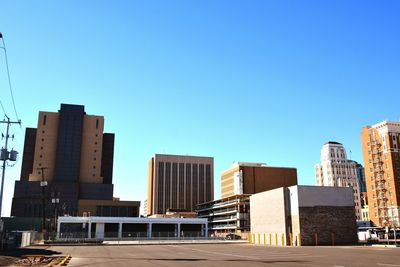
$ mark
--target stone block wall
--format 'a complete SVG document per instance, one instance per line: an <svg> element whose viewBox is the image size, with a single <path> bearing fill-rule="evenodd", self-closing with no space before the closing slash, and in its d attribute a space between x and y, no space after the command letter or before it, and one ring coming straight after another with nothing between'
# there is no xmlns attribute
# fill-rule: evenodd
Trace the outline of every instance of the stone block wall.
<svg viewBox="0 0 400 267"><path fill-rule="evenodd" d="M299 218L301 233L301 245L305 246L322 245L342 245L357 244L357 230L355 212L354 206L348 207L344 206L316 206L314 207L299 207Z"/></svg>

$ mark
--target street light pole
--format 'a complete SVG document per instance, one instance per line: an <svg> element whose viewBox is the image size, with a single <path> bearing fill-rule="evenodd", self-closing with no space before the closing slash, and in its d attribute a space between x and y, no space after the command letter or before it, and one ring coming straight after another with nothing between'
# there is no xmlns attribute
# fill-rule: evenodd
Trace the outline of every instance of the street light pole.
<svg viewBox="0 0 400 267"><path fill-rule="evenodd" d="M42 179L40 183L40 185L42 188L42 232L46 232L46 211L45 206L46 208L45 201L45 188L47 185L47 181L45 181L44 172L45 169L49 169L45 167L38 168L40 171L41 169Z"/></svg>
<svg viewBox="0 0 400 267"><path fill-rule="evenodd" d="M59 198L57 194L56 193L52 199L52 203L54 204L55 211L54 209L54 226L56 229L57 225L57 215L58 211L57 209L59 202Z"/></svg>

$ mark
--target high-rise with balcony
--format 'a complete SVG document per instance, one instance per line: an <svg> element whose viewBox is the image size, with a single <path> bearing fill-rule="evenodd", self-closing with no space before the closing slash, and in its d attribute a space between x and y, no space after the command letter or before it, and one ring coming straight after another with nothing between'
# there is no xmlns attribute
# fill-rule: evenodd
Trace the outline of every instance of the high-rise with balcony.
<svg viewBox="0 0 400 267"><path fill-rule="evenodd" d="M320 163L316 164L315 168L316 184L320 186L353 187L355 208L357 220L361 220L361 213L360 192L357 177L357 162L347 159L345 148L341 143L331 141L324 144L321 150L321 154Z"/></svg>
<svg viewBox="0 0 400 267"><path fill-rule="evenodd" d="M169 210L194 211L197 204L207 202L213 200L214 193L213 190L213 157L187 156L171 155L155 154L149 161L148 181L147 215L165 214Z"/></svg>
<svg viewBox="0 0 400 267"><path fill-rule="evenodd" d="M374 224L381 226L393 226L397 227L400 225L399 218L400 188L400 153L399 149L400 143L400 122L386 121L370 126L365 126L362 130L361 136L362 142L366 180L368 197L369 215Z"/></svg>

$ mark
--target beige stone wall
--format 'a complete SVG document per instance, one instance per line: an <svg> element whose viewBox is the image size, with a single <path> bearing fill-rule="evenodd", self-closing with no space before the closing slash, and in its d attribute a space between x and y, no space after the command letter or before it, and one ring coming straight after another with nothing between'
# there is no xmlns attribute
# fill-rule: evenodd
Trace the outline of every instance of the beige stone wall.
<svg viewBox="0 0 400 267"><path fill-rule="evenodd" d="M103 178L101 175L101 167L102 149L103 137L104 121L104 117L100 116L88 115L84 115L83 126L82 138L80 170L80 182L85 183L103 183Z"/></svg>
<svg viewBox="0 0 400 267"><path fill-rule="evenodd" d="M285 202L284 187L252 195L250 198L250 204L251 210L250 215L251 233L255 235L256 239L256 244L259 240L261 244L269 244L271 236L272 245L277 245L279 246L286 245L286 241L282 242L282 235L286 240L286 225Z"/></svg>
<svg viewBox="0 0 400 267"><path fill-rule="evenodd" d="M55 112L39 112L37 131L35 146L34 160L33 165L33 172L29 176L29 181L42 181L42 171L38 169L42 167L46 168L44 171L44 177L46 181L52 181L54 177L54 172L56 153L57 141L58 127L59 117L59 113Z"/></svg>

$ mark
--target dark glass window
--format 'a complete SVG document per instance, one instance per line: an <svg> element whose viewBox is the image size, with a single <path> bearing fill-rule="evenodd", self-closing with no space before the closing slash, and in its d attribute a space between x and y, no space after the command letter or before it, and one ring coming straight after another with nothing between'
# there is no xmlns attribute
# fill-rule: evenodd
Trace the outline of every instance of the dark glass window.
<svg viewBox="0 0 400 267"><path fill-rule="evenodd" d="M206 201L210 201L214 198L211 195L212 180L211 177L211 168L210 164L207 164L206 167L206 185L205 183L206 189L206 196L205 203Z"/></svg>
<svg viewBox="0 0 400 267"><path fill-rule="evenodd" d="M43 125L46 125L47 115L44 115L43 120Z"/></svg>
<svg viewBox="0 0 400 267"><path fill-rule="evenodd" d="M178 176L178 165L177 163L173 163L172 166L172 178L171 182L172 200L171 207L175 209L178 207L177 204L177 193L178 179L177 174Z"/></svg>
<svg viewBox="0 0 400 267"><path fill-rule="evenodd" d="M167 162L165 165L165 209L163 213L168 209L171 208L171 163Z"/></svg>
<svg viewBox="0 0 400 267"><path fill-rule="evenodd" d="M191 168L191 164L187 163L186 166L186 207L184 208L189 209L190 209L192 201L191 189L192 187L192 178L191 174L192 174Z"/></svg>
<svg viewBox="0 0 400 267"><path fill-rule="evenodd" d="M195 204L204 203L205 201L204 195L205 191L205 180L204 173L205 175L204 168L204 164L200 164L199 167L199 182L198 189L199 193L198 202Z"/></svg>
<svg viewBox="0 0 400 267"><path fill-rule="evenodd" d="M193 210L196 204L198 204L199 193L198 189L199 185L198 174L198 166L197 164L193 164L192 181L192 203L190 207L191 210Z"/></svg>
<svg viewBox="0 0 400 267"><path fill-rule="evenodd" d="M164 185L164 162L159 162L158 171L158 175L157 186L158 192L157 197L158 213L163 213L163 206L162 208L163 203Z"/></svg>

